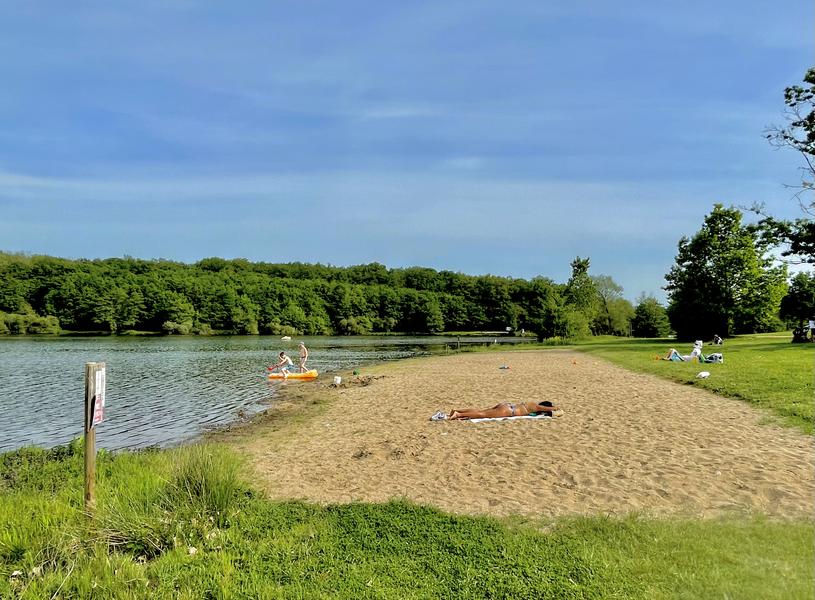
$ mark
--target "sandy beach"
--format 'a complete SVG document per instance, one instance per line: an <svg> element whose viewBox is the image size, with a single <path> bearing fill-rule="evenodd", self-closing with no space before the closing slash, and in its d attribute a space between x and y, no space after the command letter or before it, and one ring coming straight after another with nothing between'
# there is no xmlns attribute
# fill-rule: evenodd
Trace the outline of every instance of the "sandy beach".
<svg viewBox="0 0 815 600"><path fill-rule="evenodd" d="M771 424L766 413L737 400L719 397L703 390L628 371L601 360L569 350L471 353L408 360L364 369L370 384L333 388L328 377L310 384L287 383L280 407L272 408L268 418L229 438L247 457L255 483L274 499L299 499L327 503L405 498L456 513L551 517L572 514L644 514L712 517L728 513L760 513L781 517L812 516L815 490L813 439L796 430ZM481 422L428 420L438 409L488 407L497 403L549 399L562 407L563 415L550 419ZM308 408L316 397L324 403L318 409ZM285 418L273 420L278 410Z"/></svg>

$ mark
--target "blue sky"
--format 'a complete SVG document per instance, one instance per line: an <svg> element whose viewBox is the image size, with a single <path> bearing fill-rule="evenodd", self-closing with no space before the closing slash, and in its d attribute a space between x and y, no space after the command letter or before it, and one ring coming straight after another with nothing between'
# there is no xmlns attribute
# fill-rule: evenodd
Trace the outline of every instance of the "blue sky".
<svg viewBox="0 0 815 600"><path fill-rule="evenodd" d="M137 2L0 3L0 228L0 249L72 257L132 256L193 261L210 256L279 262L300 261L347 265L377 261L392 267L418 265L470 273L566 280L575 255L591 257L591 273L612 275L631 300L644 291L659 296L681 236L695 233L714 203L749 205L759 200L780 217L801 215L784 184L797 182L799 159L793 152L774 151L761 136L767 125L783 123L783 88L799 82L813 61L813 4L810 0L690 2L483 2L478 0L422 2L206 2L153 0Z"/></svg>

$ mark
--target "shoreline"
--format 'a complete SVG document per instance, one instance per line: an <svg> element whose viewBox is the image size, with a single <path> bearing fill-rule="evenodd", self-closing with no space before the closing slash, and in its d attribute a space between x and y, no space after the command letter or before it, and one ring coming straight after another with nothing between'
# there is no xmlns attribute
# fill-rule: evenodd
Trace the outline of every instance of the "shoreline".
<svg viewBox="0 0 815 600"><path fill-rule="evenodd" d="M247 457L247 468L257 486L274 499L296 499L319 503L382 502L399 497L459 514L516 515L542 517L595 514L709 517L759 513L774 517L811 518L813 448L809 436L767 423L767 414L742 402L652 376L628 371L596 357L565 349L517 349L509 351L473 352L416 357L362 368L363 375L373 377L366 385L353 385L351 372L338 372L347 384L335 389L328 380L281 389L280 404L241 424L207 435L205 439L226 443ZM438 409L492 406L501 401L538 399L551 399L563 407L564 415L541 422L429 422L429 416ZM506 362L512 369L497 369Z"/></svg>

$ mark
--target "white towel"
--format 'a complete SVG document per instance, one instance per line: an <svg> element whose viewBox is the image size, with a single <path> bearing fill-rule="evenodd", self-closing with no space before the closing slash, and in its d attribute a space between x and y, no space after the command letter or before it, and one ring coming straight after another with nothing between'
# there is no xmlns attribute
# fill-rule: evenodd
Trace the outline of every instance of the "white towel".
<svg viewBox="0 0 815 600"><path fill-rule="evenodd" d="M554 417L543 414L534 416L526 415L505 417L487 418L465 419L461 419L473 422L495 421L504 420L532 419L550 419Z"/></svg>

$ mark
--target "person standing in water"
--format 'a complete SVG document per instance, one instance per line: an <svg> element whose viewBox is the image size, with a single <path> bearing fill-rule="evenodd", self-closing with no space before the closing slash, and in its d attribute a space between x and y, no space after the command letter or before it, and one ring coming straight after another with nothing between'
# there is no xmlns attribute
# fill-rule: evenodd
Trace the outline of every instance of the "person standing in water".
<svg viewBox="0 0 815 600"><path fill-rule="evenodd" d="M309 353L304 343L300 341L299 346L299 369L301 373L302 373L307 371L306 366L306 362L308 358Z"/></svg>

